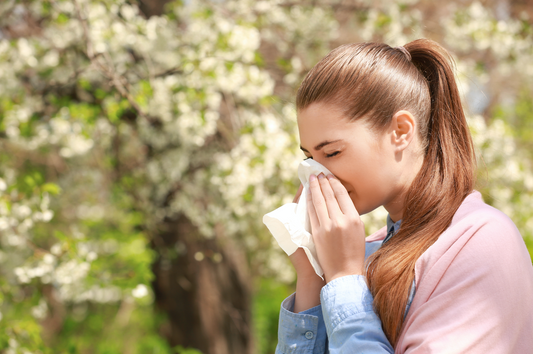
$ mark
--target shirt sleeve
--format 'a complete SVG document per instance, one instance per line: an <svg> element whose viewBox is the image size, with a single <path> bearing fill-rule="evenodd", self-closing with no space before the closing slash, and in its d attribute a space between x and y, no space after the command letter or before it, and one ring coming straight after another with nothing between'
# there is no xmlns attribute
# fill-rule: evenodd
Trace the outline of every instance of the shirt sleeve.
<svg viewBox="0 0 533 354"><path fill-rule="evenodd" d="M347 276L335 280L324 286L321 292L321 305L315 307L299 313L293 313L295 294L293 294L283 301L280 312L278 332L278 343L275 354L316 354L350 352L356 351L368 354L379 353L393 353L393 349L386 338L381 326L381 322L373 310L373 299L363 276ZM365 259L382 245L382 241L366 242Z"/></svg>
<svg viewBox="0 0 533 354"><path fill-rule="evenodd" d="M373 310L373 298L367 286L364 276L353 275L339 278L328 283L321 291L321 305L312 308L299 313L293 313L295 293L282 302L280 316L278 338L276 354L318 354L328 353L328 348L330 354L355 352L369 354L395 353L383 332L380 319Z"/></svg>
<svg viewBox="0 0 533 354"><path fill-rule="evenodd" d="M394 350L388 341L382 329L381 321L373 309L373 298L366 283L364 275L350 275L333 280L323 287L321 294L322 311L329 341L329 354L344 353L360 353L371 354L394 353Z"/></svg>
<svg viewBox="0 0 533 354"><path fill-rule="evenodd" d="M276 354L322 354L327 353L328 340L322 313L322 309L320 305L298 313L293 313L295 297L295 292L283 301L281 307L279 320L278 337L278 343L276 349Z"/></svg>

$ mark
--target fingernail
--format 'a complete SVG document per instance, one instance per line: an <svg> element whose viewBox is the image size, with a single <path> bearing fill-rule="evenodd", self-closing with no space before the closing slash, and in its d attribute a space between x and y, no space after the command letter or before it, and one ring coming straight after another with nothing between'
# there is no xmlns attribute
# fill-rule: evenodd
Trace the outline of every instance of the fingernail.
<svg viewBox="0 0 533 354"><path fill-rule="evenodd" d="M315 175L313 174L312 173L309 177L309 181L315 181L317 179Z"/></svg>
<svg viewBox="0 0 533 354"><path fill-rule="evenodd" d="M331 174L328 174L327 177L329 180L335 179L335 176Z"/></svg>
<svg viewBox="0 0 533 354"><path fill-rule="evenodd" d="M318 176L319 179L321 179L325 178L324 174L322 173L321 172Z"/></svg>

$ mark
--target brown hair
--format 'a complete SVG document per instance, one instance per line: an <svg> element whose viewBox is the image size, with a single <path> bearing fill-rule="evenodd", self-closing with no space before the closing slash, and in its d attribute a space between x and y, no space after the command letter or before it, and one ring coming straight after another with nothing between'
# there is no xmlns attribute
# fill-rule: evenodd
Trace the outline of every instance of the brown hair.
<svg viewBox="0 0 533 354"><path fill-rule="evenodd" d="M472 140L463 110L453 71L453 58L439 45L431 40L420 39L409 43L402 48L393 48L385 44L369 43L343 45L333 50L308 73L297 93L297 109L301 110L316 102L324 102L338 106L351 121L363 118L377 131L383 131L390 123L392 116L399 110L406 109L416 117L425 154L422 167L406 194L402 223L399 232L369 258L366 275L369 287L374 297L374 309L381 319L383 328L391 344L395 347L404 321L407 302L414 276L415 262L438 238L450 224L455 213L466 196L472 192L475 180L476 165Z"/></svg>

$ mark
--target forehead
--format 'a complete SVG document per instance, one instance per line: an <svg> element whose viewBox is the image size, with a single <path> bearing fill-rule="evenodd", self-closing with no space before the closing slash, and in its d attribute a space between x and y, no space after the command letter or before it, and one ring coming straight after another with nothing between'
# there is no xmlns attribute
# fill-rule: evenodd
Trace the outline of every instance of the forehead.
<svg viewBox="0 0 533 354"><path fill-rule="evenodd" d="M314 103L303 110L298 111L298 124L301 147L310 152L318 145L327 141L337 141L348 144L345 146L356 146L359 148L365 147L369 148L380 149L380 144L386 140L386 134L381 134L372 130L365 118L358 119L354 121L347 118L341 110L332 105L321 103Z"/></svg>
<svg viewBox="0 0 533 354"><path fill-rule="evenodd" d="M300 139L303 144L307 142L310 144L316 143L316 139L329 140L340 139L347 134L347 130L355 123L350 121L339 109L332 105L321 103L314 103L304 109L298 110L298 119L297 117Z"/></svg>

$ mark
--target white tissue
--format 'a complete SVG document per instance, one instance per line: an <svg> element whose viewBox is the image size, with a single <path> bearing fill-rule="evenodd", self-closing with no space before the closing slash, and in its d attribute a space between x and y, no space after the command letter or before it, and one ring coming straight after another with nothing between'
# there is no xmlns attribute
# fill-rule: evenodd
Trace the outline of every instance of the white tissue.
<svg viewBox="0 0 533 354"><path fill-rule="evenodd" d="M301 162L298 168L298 176L304 188L302 192L298 203L288 203L273 211L263 216L263 222L270 231L282 249L289 255L293 254L299 247L303 248L307 256L317 275L323 277L323 271L318 261L315 247L311 233L311 228L309 218L307 211L307 195L309 188L309 176L312 174L317 175L323 172L325 175L332 174L329 170L317 162L311 159L308 159Z"/></svg>

